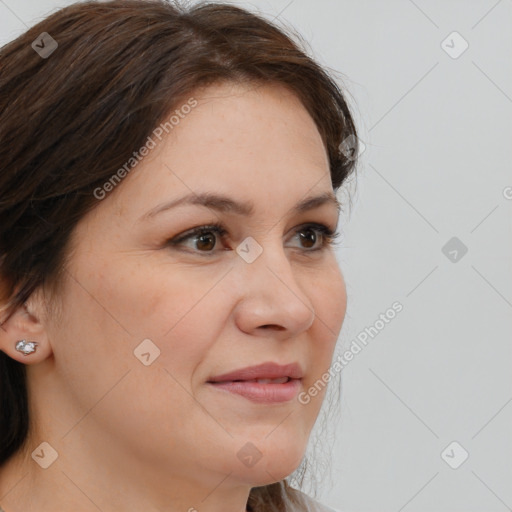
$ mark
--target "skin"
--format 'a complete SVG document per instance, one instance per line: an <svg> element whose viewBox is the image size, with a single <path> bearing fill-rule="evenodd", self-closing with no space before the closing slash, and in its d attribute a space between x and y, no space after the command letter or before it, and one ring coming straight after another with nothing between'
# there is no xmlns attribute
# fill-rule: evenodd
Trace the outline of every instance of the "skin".
<svg viewBox="0 0 512 512"><path fill-rule="evenodd" d="M329 369L346 310L346 287L332 247L313 252L297 233L312 233L302 225L314 222L337 228L338 210L330 203L300 214L290 212L301 199L332 191L327 155L315 123L297 98L283 87L219 84L195 93L198 104L130 174L76 226L66 279L56 303L64 305L59 315L49 315L44 293L36 293L0 330L0 350L27 366L32 419L37 430L29 442L26 458L20 451L0 472L0 502L7 512L98 511L155 511L244 512L250 489L284 479L299 466L325 394L325 387L306 405L295 399L281 404L256 404L240 396L213 389L206 382L209 377L262 362L299 363L304 371L300 391L306 390ZM203 206L187 206L161 213L147 222L138 219L159 204L193 192L221 192L239 201L254 203L255 213L249 217L212 210ZM221 221L229 234L203 244L191 237L180 249L165 243L192 228ZM44 440L58 452L58 459L44 470L29 455ZM160 348L160 356L147 367L134 356L134 350L146 338ZM250 235L264 250L250 265L234 249ZM263 455L252 468L242 464L236 453L250 441ZM15 341L22 339L39 341L38 351L27 357L14 350ZM322 234L317 234L316 246L322 246Z"/></svg>

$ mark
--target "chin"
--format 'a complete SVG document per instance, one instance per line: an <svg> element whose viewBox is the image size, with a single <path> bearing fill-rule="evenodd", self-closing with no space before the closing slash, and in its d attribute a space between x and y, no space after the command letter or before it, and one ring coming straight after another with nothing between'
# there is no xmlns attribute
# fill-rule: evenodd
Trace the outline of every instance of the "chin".
<svg viewBox="0 0 512 512"><path fill-rule="evenodd" d="M259 487L272 484L280 481L291 475L299 466L301 461L300 460L295 464L286 464L281 461L269 464L265 467L256 466L249 470L239 470L237 476L239 480L253 487Z"/></svg>
<svg viewBox="0 0 512 512"><path fill-rule="evenodd" d="M254 487L268 485L280 481L292 474L301 464L304 455L305 447L296 442L296 437L290 435L287 442L274 443L270 441L272 434L268 439L258 443L246 442L236 455L240 463L236 465L236 470L231 469L238 477L242 481Z"/></svg>

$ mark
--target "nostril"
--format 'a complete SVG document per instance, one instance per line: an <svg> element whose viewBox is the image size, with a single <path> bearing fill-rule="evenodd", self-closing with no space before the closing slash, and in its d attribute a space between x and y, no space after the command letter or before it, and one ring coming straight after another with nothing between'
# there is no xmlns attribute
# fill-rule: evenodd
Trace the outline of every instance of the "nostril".
<svg viewBox="0 0 512 512"><path fill-rule="evenodd" d="M272 324L267 324L262 326L261 327L261 328L266 329L283 330L284 330L284 327L278 325Z"/></svg>

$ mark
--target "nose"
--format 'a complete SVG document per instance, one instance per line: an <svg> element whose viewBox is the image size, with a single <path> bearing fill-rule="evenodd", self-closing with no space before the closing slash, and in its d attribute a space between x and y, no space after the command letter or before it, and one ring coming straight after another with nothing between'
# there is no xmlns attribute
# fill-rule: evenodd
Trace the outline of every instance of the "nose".
<svg viewBox="0 0 512 512"><path fill-rule="evenodd" d="M296 336L310 328L316 318L313 306L304 287L304 283L297 280L297 272L293 268L282 246L275 247L264 247L262 252L251 264L241 258L237 263L232 278L236 280L236 289L240 291L241 296L234 311L236 325L243 331L250 334L268 332L273 338L277 336L284 339Z"/></svg>

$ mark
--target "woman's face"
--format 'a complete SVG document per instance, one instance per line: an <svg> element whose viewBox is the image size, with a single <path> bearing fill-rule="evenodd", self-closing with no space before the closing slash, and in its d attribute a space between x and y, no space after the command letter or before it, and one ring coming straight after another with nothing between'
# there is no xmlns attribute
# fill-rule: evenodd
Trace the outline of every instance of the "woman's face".
<svg viewBox="0 0 512 512"><path fill-rule="evenodd" d="M62 298L63 313L58 322L49 320L46 333L54 354L52 407L38 407L39 421L49 425L49 438L62 443L61 457L78 457L82 445L101 467L111 464L122 475L145 467L148 482L161 475L185 486L196 480L213 489L228 475L238 485L264 485L289 475L299 465L324 395L324 388L306 404L298 400L298 392L307 390L328 370L346 309L345 285L332 248L322 245L322 233L307 225L313 223L336 229L339 214L334 202L327 201L298 212L295 207L306 199L332 193L327 155L314 122L296 97L279 86L245 87L224 84L212 86L193 96L199 103L181 120L157 146L77 227ZM296 396L287 401L262 403L218 388L208 382L214 376L266 362L298 363L303 373ZM184 204L147 216L158 206L190 195L196 198L203 194L220 195L253 212L247 215L225 203ZM222 236L214 231L176 241L193 228L220 223L226 231Z"/></svg>

